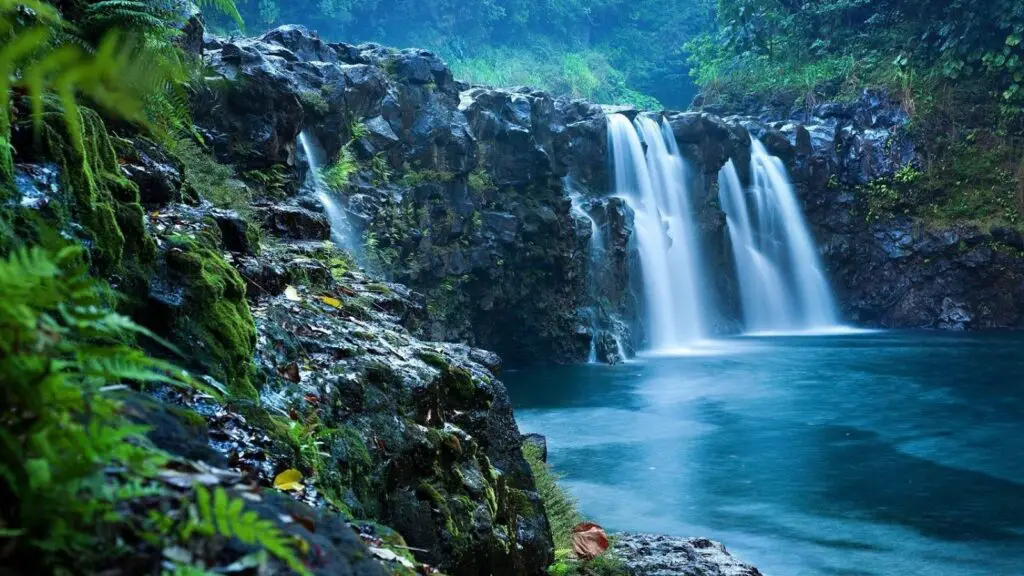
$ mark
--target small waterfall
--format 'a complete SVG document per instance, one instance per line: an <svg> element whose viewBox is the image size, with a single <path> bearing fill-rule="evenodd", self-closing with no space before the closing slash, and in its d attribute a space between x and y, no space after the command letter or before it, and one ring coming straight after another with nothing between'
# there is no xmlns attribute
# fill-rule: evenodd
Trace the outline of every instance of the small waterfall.
<svg viewBox="0 0 1024 576"><path fill-rule="evenodd" d="M601 229L595 220L582 206L583 196L575 189L571 178L567 176L564 181L564 187L568 192L572 212L577 218L585 220L590 224L591 233L588 245L588 255L587 286L590 305L582 311L589 321L592 335L588 357L588 363L595 364L607 361L611 363L625 361L628 357L620 334L623 330L621 321L611 311L603 309L602 302L601 284L606 265L606 247ZM615 358L608 354L606 344L602 347L606 349L604 354L599 354L599 344L602 338L612 337L615 344Z"/></svg>
<svg viewBox="0 0 1024 576"><path fill-rule="evenodd" d="M651 348L657 350L680 348L701 340L707 336L706 299L700 287L701 279L700 253L694 230L694 219L687 188L684 163L670 128L664 121L661 127L652 118L638 117L633 124L624 115L612 114L608 116L609 132L609 148L612 156L615 179L615 194L625 199L635 211L635 226L643 276ZM647 145L646 155L642 142Z"/></svg>
<svg viewBox="0 0 1024 576"><path fill-rule="evenodd" d="M591 305L584 310L590 322L592 335L588 357L588 363L593 364L598 363L597 343L600 332L599 304L596 299L597 268L603 255L604 248L600 233L600 229L596 222L583 208L581 204L582 198L578 192L573 191L572 183L567 175L564 184L564 188L570 191L568 195L570 200L572 213L578 218L584 219L590 224L591 232L588 249L588 289Z"/></svg>
<svg viewBox="0 0 1024 576"><path fill-rule="evenodd" d="M305 187L313 192L322 205L330 225L332 241L340 248L345 249L355 254L358 243L351 241L351 229L345 211L332 196L328 187L324 185L321 173L323 162L323 155L313 136L303 129L299 136L298 141L309 168L304 184Z"/></svg>
<svg viewBox="0 0 1024 576"><path fill-rule="evenodd" d="M753 139L751 154L751 188L744 190L735 166L730 160L719 174L720 203L725 211L736 264L746 327L751 332L813 331L838 327L838 321L833 297L822 264L783 164L779 158L770 155L760 141Z"/></svg>

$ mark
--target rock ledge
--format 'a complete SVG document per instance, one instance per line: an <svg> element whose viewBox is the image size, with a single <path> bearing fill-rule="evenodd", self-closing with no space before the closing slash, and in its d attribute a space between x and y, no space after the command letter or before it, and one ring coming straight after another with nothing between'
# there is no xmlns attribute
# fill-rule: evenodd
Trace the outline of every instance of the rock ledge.
<svg viewBox="0 0 1024 576"><path fill-rule="evenodd" d="M742 562L731 555L721 543L702 538L679 538L661 535L630 533L618 533L614 540L614 551L624 562L634 576L762 576L761 572L751 565Z"/></svg>

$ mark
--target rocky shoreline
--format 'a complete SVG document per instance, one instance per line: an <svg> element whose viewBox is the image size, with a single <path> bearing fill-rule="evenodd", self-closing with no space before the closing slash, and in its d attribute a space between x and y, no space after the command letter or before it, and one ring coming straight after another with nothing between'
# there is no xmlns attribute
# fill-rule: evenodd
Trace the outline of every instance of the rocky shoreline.
<svg viewBox="0 0 1024 576"><path fill-rule="evenodd" d="M762 576L761 572L752 566L735 559L721 543L701 538L682 538L660 535L633 533L619 533L614 535L613 552L620 557L634 576Z"/></svg>

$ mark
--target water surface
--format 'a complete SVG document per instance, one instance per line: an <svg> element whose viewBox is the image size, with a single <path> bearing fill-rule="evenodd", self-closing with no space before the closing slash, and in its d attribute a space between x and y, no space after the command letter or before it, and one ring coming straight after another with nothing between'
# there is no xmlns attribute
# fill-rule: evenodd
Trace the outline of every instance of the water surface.
<svg viewBox="0 0 1024 576"><path fill-rule="evenodd" d="M769 576L867 575L992 576L1024 574L1024 335L875 334L776 338L738 338L713 344L688 356L648 358L617 367L595 366L550 367L508 372L503 377L514 399L521 429L548 435L551 461L587 514L610 529L714 537Z"/></svg>

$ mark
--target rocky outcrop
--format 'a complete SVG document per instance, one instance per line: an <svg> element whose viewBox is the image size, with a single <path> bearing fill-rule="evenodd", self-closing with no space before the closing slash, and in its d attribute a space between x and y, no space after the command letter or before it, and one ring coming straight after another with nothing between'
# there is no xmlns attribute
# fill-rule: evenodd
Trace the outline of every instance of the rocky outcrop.
<svg viewBox="0 0 1024 576"><path fill-rule="evenodd" d="M987 228L974 224L937 224L873 208L880 194L884 199L901 194L899 179L910 180L924 169L909 130L909 118L898 102L892 101L885 92L866 91L854 102L820 104L809 110L767 103L750 104L745 111L758 117L732 117L763 139L767 147L786 162L821 250L845 320L859 326L890 328L926 328L950 330L971 330L1024 327L1024 252L1019 231L999 226Z"/></svg>
<svg viewBox="0 0 1024 576"><path fill-rule="evenodd" d="M734 558L721 543L701 538L676 538L658 535L627 533L615 534L613 550L635 576L761 576L761 571Z"/></svg>
<svg viewBox="0 0 1024 576"><path fill-rule="evenodd" d="M223 256L239 270L237 287L251 308L252 342L243 341L256 360L257 374L249 374L242 389L236 379L231 402L202 410L210 419L210 442L228 463L265 487L284 469L297 468L309 481L302 499L317 508L336 506L347 518L380 523L401 534L399 550L408 545L418 560L452 574L539 574L553 560L550 531L521 448L522 442L505 389L497 377L502 361L494 354L463 345L424 343L408 330L424 321L422 297L399 285L381 282L351 269L351 261L328 242L293 239L289 227L267 229L279 239L260 252L236 251ZM182 334L191 343L189 356L204 370L217 363L203 347L226 337L235 328L203 321L209 310L192 311L209 300L230 305L232 295L194 297L204 284L177 263L224 253L233 216L221 210L172 204L151 215L150 225L168 265L159 267L153 286L150 326L160 334ZM289 213L285 205L267 206L270 213ZM200 260L198 266L212 267L212 261ZM241 438L263 438L255 444Z"/></svg>
<svg viewBox="0 0 1024 576"><path fill-rule="evenodd" d="M310 193L299 186L308 171L294 143L303 130L321 147L327 163L354 162L353 173L333 191L365 249L360 263L425 295L428 315L414 330L425 339L465 343L499 351L510 363L580 361L592 355L611 363L644 344L643 307L629 205L611 197L605 116L609 113L640 114L636 110L605 108L528 89L499 90L459 84L442 61L430 52L325 42L302 28L288 26L254 39L206 40L205 57L217 74L199 99L198 121L220 155L253 170L284 175L277 189L287 195ZM788 165L848 322L873 326L971 329L1016 326L1022 322L1021 269L1013 234L959 227L929 230L900 218L866 220L866 189L918 162L904 112L882 93L868 92L857 102L796 108L784 102L749 101L732 112L663 112L691 169L691 190L718 312L713 328L721 334L738 330L741 312L725 217L717 202L717 173L731 159L744 179L748 173L750 137L756 136ZM270 226L295 239L326 238L317 200L308 196L264 215ZM250 179L256 190L267 185Z"/></svg>

